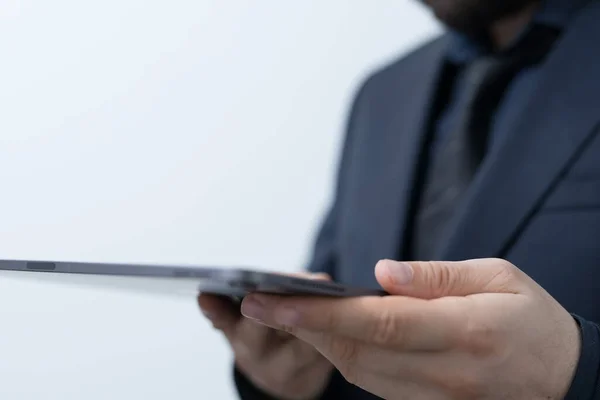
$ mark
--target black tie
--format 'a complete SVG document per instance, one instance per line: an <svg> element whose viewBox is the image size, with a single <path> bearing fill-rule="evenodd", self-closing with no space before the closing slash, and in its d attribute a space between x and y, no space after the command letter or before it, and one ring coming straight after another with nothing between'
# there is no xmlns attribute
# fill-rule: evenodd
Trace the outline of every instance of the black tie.
<svg viewBox="0 0 600 400"><path fill-rule="evenodd" d="M485 155L490 124L493 115L508 85L517 72L526 66L539 63L548 52L558 35L554 29L539 27L529 33L516 49L507 54L483 57L467 65L464 70L465 87L456 122L447 136L439 139L439 143L431 158L425 177L421 199L415 221L415 233L412 240L412 258L419 260L432 260L446 237L448 227L460 204Z"/></svg>

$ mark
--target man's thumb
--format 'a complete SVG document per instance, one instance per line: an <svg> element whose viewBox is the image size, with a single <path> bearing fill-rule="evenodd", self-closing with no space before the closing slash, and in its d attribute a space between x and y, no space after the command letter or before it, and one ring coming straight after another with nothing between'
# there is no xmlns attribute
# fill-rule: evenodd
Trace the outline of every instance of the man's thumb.
<svg viewBox="0 0 600 400"><path fill-rule="evenodd" d="M496 259L481 259L456 262L400 262L388 260L382 260L376 265L375 272L378 281L385 291L392 295L400 295L426 299L432 299L449 296L464 296L482 293L520 293L523 286L519 278L522 273L514 266L507 261Z"/></svg>

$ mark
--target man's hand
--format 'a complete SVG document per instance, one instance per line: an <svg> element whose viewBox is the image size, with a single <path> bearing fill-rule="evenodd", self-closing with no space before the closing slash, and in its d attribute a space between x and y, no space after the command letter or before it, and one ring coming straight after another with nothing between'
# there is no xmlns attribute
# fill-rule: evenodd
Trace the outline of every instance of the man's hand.
<svg viewBox="0 0 600 400"><path fill-rule="evenodd" d="M503 260L487 259L459 262L402 263L382 260L376 267L377 280L391 296L337 299L284 297L257 295L247 296L242 305L242 313L267 325L287 332L312 345L336 366L348 381L374 394L387 399L562 399L566 394L575 372L581 346L579 329L574 319L544 290L515 266Z"/></svg>
<svg viewBox="0 0 600 400"><path fill-rule="evenodd" d="M202 293L198 300L202 311L215 327L224 334L233 350L237 367L255 386L271 396L287 400L308 400L317 399L324 390L329 380L333 367L331 363L310 345L293 336L264 326L241 316L239 310L230 300ZM326 275L317 275L307 276L314 279L329 279Z"/></svg>

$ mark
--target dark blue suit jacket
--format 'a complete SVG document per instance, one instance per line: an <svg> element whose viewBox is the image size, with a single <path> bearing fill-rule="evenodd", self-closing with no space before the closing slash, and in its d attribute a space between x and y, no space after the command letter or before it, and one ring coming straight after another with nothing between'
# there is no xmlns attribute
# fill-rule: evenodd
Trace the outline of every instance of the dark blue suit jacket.
<svg viewBox="0 0 600 400"><path fill-rule="evenodd" d="M458 218L436 259L453 260L492 257L508 259L537 281L570 312L580 317L584 338L582 357L569 398L581 400L600 399L599 379L600 339L596 322L600 322L600 42L600 2L592 1L571 23L541 68L538 87L524 109L514 110L512 122L501 136L504 140L486 159L467 196L465 211ZM328 272L339 282L361 286L378 287L373 272L376 262L382 258L405 259L402 248L410 233L407 226L428 121L437 80L448 45L448 37L442 36L372 75L360 89L352 108L339 173L335 200L319 233L310 270ZM326 398L371 399L370 395L348 384L336 373ZM241 390L242 398L252 398L249 391Z"/></svg>

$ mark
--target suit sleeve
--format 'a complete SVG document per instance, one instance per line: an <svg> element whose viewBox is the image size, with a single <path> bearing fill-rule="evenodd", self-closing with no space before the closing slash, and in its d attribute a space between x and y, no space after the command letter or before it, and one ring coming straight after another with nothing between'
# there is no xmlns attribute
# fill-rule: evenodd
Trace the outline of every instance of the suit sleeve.
<svg viewBox="0 0 600 400"><path fill-rule="evenodd" d="M600 400L600 325L582 318L576 315L573 315L579 325L581 334L582 344L580 358L572 384L565 400Z"/></svg>
<svg viewBox="0 0 600 400"><path fill-rule="evenodd" d="M343 201L342 195L346 179L345 172L350 162L355 127L358 116L358 110L363 100L366 83L360 89L353 102L349 115L339 164L336 179L336 186L333 201L317 233L315 242L313 244L312 256L307 268L308 271L326 273L336 280L338 262L337 247L337 230L340 206ZM236 368L234 368L234 380L239 395L242 400L277 400L258 389ZM340 383L335 374L322 397L323 400L327 399L338 398Z"/></svg>

